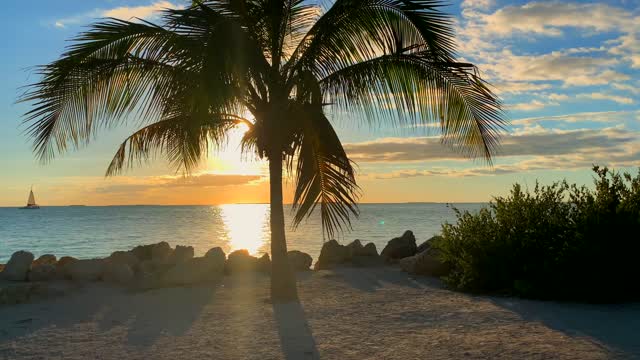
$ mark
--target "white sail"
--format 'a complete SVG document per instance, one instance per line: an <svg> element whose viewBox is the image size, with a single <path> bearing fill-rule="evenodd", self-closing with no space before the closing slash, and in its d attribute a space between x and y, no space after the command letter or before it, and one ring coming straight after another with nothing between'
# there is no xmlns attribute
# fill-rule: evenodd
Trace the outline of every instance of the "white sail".
<svg viewBox="0 0 640 360"><path fill-rule="evenodd" d="M31 189L29 196L27 206L37 205L36 204L34 194L32 190Z"/></svg>

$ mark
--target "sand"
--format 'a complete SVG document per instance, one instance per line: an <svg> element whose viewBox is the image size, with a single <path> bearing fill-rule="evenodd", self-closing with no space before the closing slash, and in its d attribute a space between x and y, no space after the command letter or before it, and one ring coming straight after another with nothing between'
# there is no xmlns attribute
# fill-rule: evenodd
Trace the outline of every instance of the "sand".
<svg viewBox="0 0 640 360"><path fill-rule="evenodd" d="M509 298L472 296L447 290L435 279L409 276L394 268L359 269L345 268L332 271L299 273L300 304L272 305L268 299L268 278L262 274L227 277L219 283L186 288L173 288L134 292L98 284L88 285L61 297L35 303L0 307L0 358L15 359L300 359L540 359L571 359L640 358L640 304L612 305L586 305L531 301Z"/></svg>

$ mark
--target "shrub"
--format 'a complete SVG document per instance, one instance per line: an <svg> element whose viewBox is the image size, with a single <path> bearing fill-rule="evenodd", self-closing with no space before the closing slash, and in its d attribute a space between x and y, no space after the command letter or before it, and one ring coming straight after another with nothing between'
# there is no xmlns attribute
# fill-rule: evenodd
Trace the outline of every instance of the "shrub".
<svg viewBox="0 0 640 360"><path fill-rule="evenodd" d="M621 174L595 166L595 190L568 184L565 180L545 187L537 184L532 192L524 191L518 183L514 185L509 196L496 198L485 208L476 213L456 211L457 224L443 224L442 239L433 245L441 249L442 259L451 265L452 271L444 280L455 289L477 292L504 293L531 298L574 300L593 302L610 302L640 299L640 173L634 178L628 173Z"/></svg>

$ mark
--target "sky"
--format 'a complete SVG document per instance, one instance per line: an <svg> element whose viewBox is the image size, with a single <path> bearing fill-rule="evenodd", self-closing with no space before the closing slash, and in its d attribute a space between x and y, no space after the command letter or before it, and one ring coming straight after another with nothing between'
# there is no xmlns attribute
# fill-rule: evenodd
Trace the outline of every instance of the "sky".
<svg viewBox="0 0 640 360"><path fill-rule="evenodd" d="M494 196L506 195L513 183L518 182L530 188L538 181L545 184L562 179L588 185L592 183L591 165L596 164L636 173L640 163L640 0L596 1L548 1L454 0L446 9L455 19L460 60L473 62L502 98L510 124L501 138L501 147L491 167L482 161L463 158L440 144L438 137L426 128L369 128L354 120L342 119L334 124L349 156L358 164L358 180L363 192L361 202L486 202ZM34 156L22 122L22 114L29 109L29 104L15 104L24 86L38 80L32 67L50 62L59 57L70 39L97 18L112 17L127 19L138 17L154 21L158 9L184 6L181 0L33 0L4 2L0 19L0 86L0 206L23 206L32 185L40 205L187 204L259 203L269 202L266 164L239 156L238 141L241 130L232 135L225 151L211 155L191 177L185 178L160 159L115 177L105 178L104 173L117 147L135 128L128 126L103 131L88 147L60 156L48 164L41 164ZM291 182L286 185L285 202L291 199Z"/></svg>

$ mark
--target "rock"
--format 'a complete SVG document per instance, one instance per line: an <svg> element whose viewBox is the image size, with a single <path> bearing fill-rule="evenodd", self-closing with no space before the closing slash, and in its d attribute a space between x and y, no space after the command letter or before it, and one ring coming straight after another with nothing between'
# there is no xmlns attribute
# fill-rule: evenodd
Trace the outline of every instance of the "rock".
<svg viewBox="0 0 640 360"><path fill-rule="evenodd" d="M56 264L56 265L58 268L59 271L67 265L78 260L78 259L75 258L70 256L64 256L60 258Z"/></svg>
<svg viewBox="0 0 640 360"><path fill-rule="evenodd" d="M169 263L174 264L186 262L194 257L194 248L191 246L185 246L177 245L175 249L169 258Z"/></svg>
<svg viewBox="0 0 640 360"><path fill-rule="evenodd" d="M219 247L215 247L206 252L207 253L203 256L206 258L211 258L215 261L221 262L224 263L226 259L226 255L223 250Z"/></svg>
<svg viewBox="0 0 640 360"><path fill-rule="evenodd" d="M161 242L156 244L151 245L151 256L150 260L151 260L157 263L163 263L169 261L174 251L171 247L167 242Z"/></svg>
<svg viewBox="0 0 640 360"><path fill-rule="evenodd" d="M167 260L167 261L161 263L151 260L147 260L139 263L136 269L133 269L138 273L144 273L148 274L161 275L165 273L175 265L171 263Z"/></svg>
<svg viewBox="0 0 640 360"><path fill-rule="evenodd" d="M305 271L309 270L313 260L309 254L297 250L293 250L288 252L288 257L291 268L295 271Z"/></svg>
<svg viewBox="0 0 640 360"><path fill-rule="evenodd" d="M64 269L66 277L67 277L75 281L97 281L101 280L105 269L106 261L103 259L91 259L87 260L76 260L66 265Z"/></svg>
<svg viewBox="0 0 640 360"><path fill-rule="evenodd" d="M394 238L388 242L384 249L382 251L380 255L388 261L391 261L415 255L417 251L416 240L411 230L407 230L401 237Z"/></svg>
<svg viewBox="0 0 640 360"><path fill-rule="evenodd" d="M256 267L257 271L264 273L271 273L271 260L268 253L265 253L265 254L256 260Z"/></svg>
<svg viewBox="0 0 640 360"><path fill-rule="evenodd" d="M247 249L240 249L242 250L237 250L230 253L227 259L225 266L225 272L231 274L257 270L257 263L258 259L250 255Z"/></svg>
<svg viewBox="0 0 640 360"><path fill-rule="evenodd" d="M187 285L218 279L223 275L225 264L224 259L222 259L218 256L204 256L206 257L192 258L178 263L166 272L162 278L161 285L164 286L172 286Z"/></svg>
<svg viewBox="0 0 640 360"><path fill-rule="evenodd" d="M328 269L334 266L346 262L349 256L349 250L344 246L340 244L335 240L331 240L324 243L321 250L318 260L315 265L315 270Z"/></svg>
<svg viewBox="0 0 640 360"><path fill-rule="evenodd" d="M448 274L450 270L448 266L439 259L439 251L432 247L413 256L400 259L399 263L402 270L412 274L441 277Z"/></svg>
<svg viewBox="0 0 640 360"><path fill-rule="evenodd" d="M13 281L26 281L28 272L34 259L34 255L32 253L25 251L18 251L13 253L9 261L5 266L2 272L0 277L6 280Z"/></svg>
<svg viewBox="0 0 640 360"><path fill-rule="evenodd" d="M360 255L363 256L378 256L378 254L376 246L374 243L370 242L364 246Z"/></svg>
<svg viewBox="0 0 640 360"><path fill-rule="evenodd" d="M111 264L124 264L128 266L132 270L137 269L140 263L139 258L129 251L114 251L106 260Z"/></svg>
<svg viewBox="0 0 640 360"><path fill-rule="evenodd" d="M159 262L162 262L168 259L172 252L171 246L165 241L159 243L146 245L141 245L137 246L130 251L137 257L139 261L152 260Z"/></svg>
<svg viewBox="0 0 640 360"><path fill-rule="evenodd" d="M32 266L41 265L54 265L57 263L57 259L55 255L50 254L46 254L41 256L32 263Z"/></svg>
<svg viewBox="0 0 640 360"><path fill-rule="evenodd" d="M346 246L348 250L349 255L348 256L349 259L353 257L360 256L378 256L376 247L374 243L368 243L365 247L361 244L360 240L357 239L352 242Z"/></svg>
<svg viewBox="0 0 640 360"><path fill-rule="evenodd" d="M354 256L359 256L362 252L364 248L365 247L361 244L360 240L357 239L346 245L347 253L347 260L349 260Z"/></svg>
<svg viewBox="0 0 640 360"><path fill-rule="evenodd" d="M28 279L30 282L39 281L49 281L58 279L61 277L57 267L52 264L42 264L38 265L34 265L31 269L28 274Z"/></svg>
<svg viewBox="0 0 640 360"><path fill-rule="evenodd" d="M105 282L116 284L127 284L131 283L134 277L134 272L130 266L126 263L110 262L105 265L103 277L102 277Z"/></svg>
<svg viewBox="0 0 640 360"><path fill-rule="evenodd" d="M437 235L436 235L427 240L418 246L416 254L420 253L427 250L431 248L434 241L439 241L443 238L441 236Z"/></svg>

